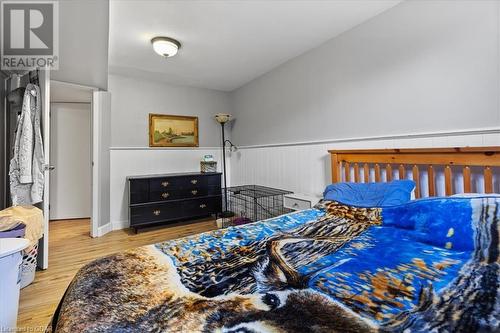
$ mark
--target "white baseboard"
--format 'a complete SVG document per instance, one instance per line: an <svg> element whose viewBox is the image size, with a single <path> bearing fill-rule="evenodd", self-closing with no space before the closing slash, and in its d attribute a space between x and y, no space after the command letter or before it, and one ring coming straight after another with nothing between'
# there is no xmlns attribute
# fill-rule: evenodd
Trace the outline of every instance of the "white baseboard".
<svg viewBox="0 0 500 333"><path fill-rule="evenodd" d="M94 237L100 237L112 231L118 230L125 229L129 227L129 221L125 220L126 221L116 221L110 222L102 226L98 227L97 231L97 235Z"/></svg>
<svg viewBox="0 0 500 333"><path fill-rule="evenodd" d="M112 224L112 230L118 230L125 229L129 227L129 222L128 220L124 220L122 221L113 221Z"/></svg>
<svg viewBox="0 0 500 333"><path fill-rule="evenodd" d="M97 232L97 233L96 237L100 237L104 235L113 230L112 227L112 223L108 223L102 226L98 227Z"/></svg>

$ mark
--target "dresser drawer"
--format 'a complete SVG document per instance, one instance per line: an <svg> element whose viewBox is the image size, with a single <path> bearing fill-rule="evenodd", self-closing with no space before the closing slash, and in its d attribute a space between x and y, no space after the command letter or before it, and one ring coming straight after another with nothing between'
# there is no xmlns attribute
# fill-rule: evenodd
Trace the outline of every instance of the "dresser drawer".
<svg viewBox="0 0 500 333"><path fill-rule="evenodd" d="M208 196L221 195L221 187L211 186L209 187L199 187L187 188L179 190L180 193L182 198L187 198L185 199L191 198Z"/></svg>
<svg viewBox="0 0 500 333"><path fill-rule="evenodd" d="M171 189L167 189L160 191L153 191L149 193L149 201L151 202L164 201L174 200L178 199L183 198L181 191L182 190L172 188Z"/></svg>
<svg viewBox="0 0 500 333"><path fill-rule="evenodd" d="M217 196L215 197L211 197L189 200L185 201L183 207L184 214L187 216L198 216L207 215L215 213L221 212L222 208L222 196Z"/></svg>
<svg viewBox="0 0 500 333"><path fill-rule="evenodd" d="M182 183L182 178L178 177L173 177L171 178L153 178L149 180L149 190L152 192L158 192L174 188L179 188Z"/></svg>
<svg viewBox="0 0 500 333"><path fill-rule="evenodd" d="M145 206L133 207L130 208L130 223L132 226L140 224L170 220L182 218L183 214L181 209L179 209L179 203L175 202L168 202L164 203L158 204L153 204Z"/></svg>
<svg viewBox="0 0 500 333"><path fill-rule="evenodd" d="M151 179L149 185L151 191L160 191L168 189L179 188L186 188L203 187L207 185L208 177L200 176L192 176L190 177L181 177L163 178L159 178Z"/></svg>
<svg viewBox="0 0 500 333"><path fill-rule="evenodd" d="M203 197L208 195L208 188L206 187L201 187L203 188L198 187L195 187L191 188L187 188L179 190L183 198L190 198L188 199L199 197Z"/></svg>
<svg viewBox="0 0 500 333"><path fill-rule="evenodd" d="M207 177L201 176L192 176L190 177L184 177L180 178L180 187L185 188L198 188L207 186Z"/></svg>

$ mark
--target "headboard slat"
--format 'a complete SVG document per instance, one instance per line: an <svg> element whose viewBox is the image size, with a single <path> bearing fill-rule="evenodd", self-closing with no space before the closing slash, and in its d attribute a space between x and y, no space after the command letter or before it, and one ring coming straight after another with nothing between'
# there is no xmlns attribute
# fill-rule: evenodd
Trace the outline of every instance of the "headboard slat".
<svg viewBox="0 0 500 333"><path fill-rule="evenodd" d="M444 170L445 180L445 193L448 197L449 196L453 194L452 179L452 171L450 165L446 165Z"/></svg>
<svg viewBox="0 0 500 333"><path fill-rule="evenodd" d="M435 178L434 169L432 165L429 165L427 170L428 174L428 190L429 196L434 196L436 195Z"/></svg>
<svg viewBox="0 0 500 333"><path fill-rule="evenodd" d="M405 179L406 175L405 174L405 169L404 165L400 164L398 168L399 170L399 178L400 180Z"/></svg>
<svg viewBox="0 0 500 333"><path fill-rule="evenodd" d="M363 167L364 171L364 182L367 183L369 182L369 166L366 162Z"/></svg>
<svg viewBox="0 0 500 333"><path fill-rule="evenodd" d="M375 182L380 182L381 180L381 173L379 164L375 164L374 168L375 174Z"/></svg>
<svg viewBox="0 0 500 333"><path fill-rule="evenodd" d="M387 164L386 167L386 179L387 181L391 181L393 177L393 172L391 164Z"/></svg>
<svg viewBox="0 0 500 333"><path fill-rule="evenodd" d="M463 169L463 177L464 189L464 193L470 193L471 191L471 172L470 167L466 166Z"/></svg>
<svg viewBox="0 0 500 333"><path fill-rule="evenodd" d="M419 170L417 165L414 165L412 169L413 180L416 184L415 191L415 196L416 198L420 198L421 197L420 184L420 179Z"/></svg>
<svg viewBox="0 0 500 333"><path fill-rule="evenodd" d="M385 166L386 181L391 181L393 177L393 166L398 168L399 179L406 179L406 171L412 169L412 177L417 184L416 193L417 198L426 195L433 196L437 195L437 185L441 186L439 192L444 187L445 195L452 195L456 191L460 190L461 185L454 186L453 172L452 168L456 166L462 166L463 186L463 192L472 192L472 167L481 167L484 180L484 193L492 193L496 185L493 175L493 168L500 168L500 147L464 147L462 148L429 148L407 149L383 149L361 150L330 150L332 165L332 176L333 182L341 182L343 173L347 182L352 180L350 167L354 165L354 182L361 182L360 168L363 167L363 182L370 182L370 166L373 166L375 179L376 182L382 181L381 168ZM420 171L427 172L428 179L427 184L420 183ZM437 172L441 173L444 168L444 185L441 178L436 176ZM343 163L345 167L344 173L341 172ZM458 177L461 173L456 173ZM439 180L439 185L435 182ZM425 185L428 187L426 191Z"/></svg>
<svg viewBox="0 0 500 333"><path fill-rule="evenodd" d="M493 182L492 171L490 167L488 166L487 165L484 169L484 189L485 193L492 193L493 191Z"/></svg>
<svg viewBox="0 0 500 333"><path fill-rule="evenodd" d="M345 181L348 182L350 181L350 164L349 162L345 162L344 165L345 177Z"/></svg>

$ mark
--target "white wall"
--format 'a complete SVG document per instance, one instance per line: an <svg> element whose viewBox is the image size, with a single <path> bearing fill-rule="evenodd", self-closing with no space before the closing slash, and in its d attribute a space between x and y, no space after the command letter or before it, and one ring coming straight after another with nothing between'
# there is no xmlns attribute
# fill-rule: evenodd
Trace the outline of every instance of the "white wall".
<svg viewBox="0 0 500 333"><path fill-rule="evenodd" d="M286 63L234 92L233 105L237 117L233 133L234 140L242 145L290 142L435 131L481 128L500 125L499 96L499 32L498 27L499 3L495 1L406 1L315 49Z"/></svg>
<svg viewBox="0 0 500 333"><path fill-rule="evenodd" d="M195 116L199 117L199 147L209 147L220 146L220 125L215 121L213 116L217 113L230 111L229 93L206 89L172 85L156 81L152 81L136 78L114 75L109 75L109 90L112 94L112 116L111 143L113 147L148 147L148 125L150 113Z"/></svg>
<svg viewBox="0 0 500 333"><path fill-rule="evenodd" d="M496 1L406 1L314 49L288 62L233 92L232 101L236 119L232 133L233 143L244 147L231 161L232 184L252 183L275 186L318 195L330 180L327 148L369 148L500 145L500 110L499 106L500 78L499 20L500 4Z"/></svg>
<svg viewBox="0 0 500 333"><path fill-rule="evenodd" d="M219 125L212 117L219 112L230 113L230 101L228 93L206 89L177 86L154 81L115 75L109 75L109 90L112 96L111 115L110 187L110 220L114 229L118 229L128 225L128 203L126 181L127 176L136 175L199 171L199 162L204 154L212 154L218 162L218 167L221 171L220 150L221 131ZM199 148L150 148L148 138L148 113L199 116Z"/></svg>

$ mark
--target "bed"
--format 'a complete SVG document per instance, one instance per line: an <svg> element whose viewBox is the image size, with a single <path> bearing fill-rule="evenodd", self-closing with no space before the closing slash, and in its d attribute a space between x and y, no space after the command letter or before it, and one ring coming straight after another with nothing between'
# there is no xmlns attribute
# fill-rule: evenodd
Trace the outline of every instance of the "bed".
<svg viewBox="0 0 500 333"><path fill-rule="evenodd" d="M59 332L366 332L498 332L500 328L500 289L499 240L500 196L486 193L495 190L494 169L500 166L500 147L467 149L440 149L330 151L333 182L385 182L397 177L406 178L408 169L416 183L415 196L424 198L397 205L373 207L347 205L337 201L323 200L314 208L247 225L225 229L143 247L105 257L88 264L79 271L68 288L47 330ZM452 172L457 166L464 167L460 178L463 190L477 187L475 175L480 167L483 195L450 197L458 188ZM442 187L448 197L434 197ZM444 174L444 184L439 184L441 168Z"/></svg>

